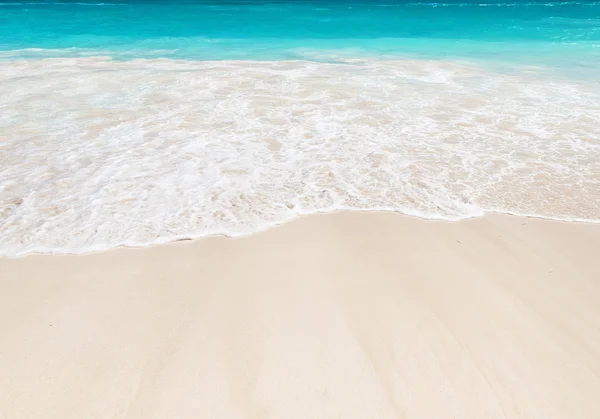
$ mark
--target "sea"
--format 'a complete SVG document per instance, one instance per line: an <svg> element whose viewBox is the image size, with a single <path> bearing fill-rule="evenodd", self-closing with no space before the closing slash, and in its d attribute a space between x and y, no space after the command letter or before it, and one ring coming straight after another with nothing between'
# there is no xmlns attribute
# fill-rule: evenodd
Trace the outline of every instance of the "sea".
<svg viewBox="0 0 600 419"><path fill-rule="evenodd" d="M426 219L454 221L496 213L593 223L600 222L600 1L511 0L306 0L51 0L0 1L0 256L18 256L30 253L82 253L124 246L141 246L212 235L241 236L266 229L303 215L341 210L390 211Z"/></svg>

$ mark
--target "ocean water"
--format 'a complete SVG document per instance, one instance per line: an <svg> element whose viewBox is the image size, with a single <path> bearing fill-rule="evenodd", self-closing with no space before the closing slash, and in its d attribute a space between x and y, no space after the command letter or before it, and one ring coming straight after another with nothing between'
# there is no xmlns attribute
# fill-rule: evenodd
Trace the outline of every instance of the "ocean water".
<svg viewBox="0 0 600 419"><path fill-rule="evenodd" d="M236 236L262 230L301 215L342 209L395 211L428 219L458 220L495 212L527 215L562 220L600 222L600 1L411 1L390 0L236 1L150 0L0 1L0 255L15 256L33 252L81 253L124 245L137 246L216 234Z"/></svg>

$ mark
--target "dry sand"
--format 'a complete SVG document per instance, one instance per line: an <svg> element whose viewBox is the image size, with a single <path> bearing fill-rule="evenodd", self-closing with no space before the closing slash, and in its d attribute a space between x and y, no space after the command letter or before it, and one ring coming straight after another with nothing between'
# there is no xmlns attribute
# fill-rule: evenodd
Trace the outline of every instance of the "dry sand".
<svg viewBox="0 0 600 419"><path fill-rule="evenodd" d="M509 418L569 419L600 418L600 225L562 223L498 215L457 223L428 222L387 213L340 213L302 218L270 231L241 239L213 238L141 249L124 249L82 256L38 256L0 260L0 418L82 419L87 418L267 418L280 419L337 418L492 419Z"/></svg>

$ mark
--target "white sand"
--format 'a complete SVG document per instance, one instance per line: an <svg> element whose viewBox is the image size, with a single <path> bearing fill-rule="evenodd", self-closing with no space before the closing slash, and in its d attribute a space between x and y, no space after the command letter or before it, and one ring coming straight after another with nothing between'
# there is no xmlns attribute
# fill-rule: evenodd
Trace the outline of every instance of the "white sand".
<svg viewBox="0 0 600 419"><path fill-rule="evenodd" d="M496 215L459 223L428 222L386 213L340 213L304 218L264 233L240 239L213 238L142 249L125 249L82 256L38 256L0 260L0 418L82 419L87 418L263 418L284 419L383 418L480 419L486 418L569 419L600 417L600 225L562 223Z"/></svg>

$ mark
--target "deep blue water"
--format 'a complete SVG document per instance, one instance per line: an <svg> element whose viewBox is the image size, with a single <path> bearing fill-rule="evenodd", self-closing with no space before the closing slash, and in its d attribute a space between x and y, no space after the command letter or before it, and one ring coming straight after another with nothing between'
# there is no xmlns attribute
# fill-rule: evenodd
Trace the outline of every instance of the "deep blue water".
<svg viewBox="0 0 600 419"><path fill-rule="evenodd" d="M117 59L145 57L161 57L204 60L229 59L285 60L292 59L334 60L339 57L375 56L380 57L470 58L488 60L518 60L590 67L600 63L600 2L586 1L519 0L515 1L480 0L432 2L428 1L379 0L365 1L348 0L278 1L107 0L53 1L40 0L25 2L0 1L0 49L4 58L77 55L107 55Z"/></svg>

